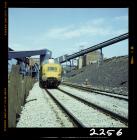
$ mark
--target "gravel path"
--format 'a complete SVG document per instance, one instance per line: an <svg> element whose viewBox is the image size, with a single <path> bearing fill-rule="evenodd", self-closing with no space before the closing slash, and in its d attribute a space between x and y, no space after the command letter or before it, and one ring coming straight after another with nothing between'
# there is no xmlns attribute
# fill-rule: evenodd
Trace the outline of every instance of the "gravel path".
<svg viewBox="0 0 137 140"><path fill-rule="evenodd" d="M65 94L56 89L48 89L48 91L52 93L52 95L56 97L69 111L75 115L75 117L79 118L80 121L83 122L84 125L88 127L127 127L127 126L119 121L117 121L106 115L80 102Z"/></svg>
<svg viewBox="0 0 137 140"><path fill-rule="evenodd" d="M63 85L60 85L59 88L64 90L72 94L73 95L80 97L88 101L96 104L102 107L107 108L107 109L113 111L111 112L116 112L122 116L126 117L127 119L128 117L128 102L124 100L120 100L112 97L107 96L103 96L99 94L95 93L87 92L89 91L84 91L77 89L75 89L75 88Z"/></svg>
<svg viewBox="0 0 137 140"><path fill-rule="evenodd" d="M73 125L64 114L64 113L61 112L60 108L58 108L56 104L51 99L47 93L46 93L44 89L39 88L39 84L37 83L36 83L30 92L28 97L27 97L25 106L22 109L21 116L18 123L16 127L52 127L73 127Z"/></svg>

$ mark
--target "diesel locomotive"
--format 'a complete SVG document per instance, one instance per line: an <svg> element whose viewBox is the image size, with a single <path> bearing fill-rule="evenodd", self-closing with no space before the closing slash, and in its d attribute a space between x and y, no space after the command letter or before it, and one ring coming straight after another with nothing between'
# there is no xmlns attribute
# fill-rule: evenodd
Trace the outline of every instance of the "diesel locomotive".
<svg viewBox="0 0 137 140"><path fill-rule="evenodd" d="M47 59L49 60L45 60L47 61L43 63L40 68L39 84L41 88L48 87L46 88L54 87L54 88L58 87L61 82L62 74L63 69L62 68L61 64L60 64L53 59Z"/></svg>

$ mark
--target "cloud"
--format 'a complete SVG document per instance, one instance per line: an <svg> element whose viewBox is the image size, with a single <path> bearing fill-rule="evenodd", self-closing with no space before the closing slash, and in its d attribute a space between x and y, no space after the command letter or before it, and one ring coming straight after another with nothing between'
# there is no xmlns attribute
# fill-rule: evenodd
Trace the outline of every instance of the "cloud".
<svg viewBox="0 0 137 140"><path fill-rule="evenodd" d="M122 15L124 16L120 16L114 17L114 20L121 21L128 21L128 16L126 15Z"/></svg>
<svg viewBox="0 0 137 140"><path fill-rule="evenodd" d="M109 20L104 18L97 18L91 21L90 19L88 22L78 25L71 25L62 27L54 28L48 30L43 37L44 40L44 38L48 39L51 39L64 40L76 38L85 36L89 36L93 37L98 36L103 36L117 34L122 31L115 30L114 25L114 20L126 20L127 18L127 16L121 16L117 17L113 17L115 18ZM105 22L108 21L110 22ZM122 30L124 30L123 28Z"/></svg>
<svg viewBox="0 0 137 140"><path fill-rule="evenodd" d="M54 28L50 30L49 31L46 35L46 37L53 39L58 39L62 40L67 39L71 39L72 38L81 36L81 35L80 31L77 31L79 30L74 27L70 26L65 26L67 27L63 27L59 28L61 27L58 28Z"/></svg>
<svg viewBox="0 0 137 140"><path fill-rule="evenodd" d="M85 35L95 36L98 35L106 35L110 34L111 31L110 31L109 27L105 29L100 26L100 27L90 24L92 25L85 26L85 25L77 27L75 26L76 27L67 28L69 27L55 28L48 31L50 32L46 33L45 38L47 37L51 39L58 39L62 40L66 39L70 39L84 36Z"/></svg>
<svg viewBox="0 0 137 140"><path fill-rule="evenodd" d="M14 50L19 51L24 50L24 46L21 44L12 42L11 44L10 42L8 46ZM26 51L26 48L25 49Z"/></svg>
<svg viewBox="0 0 137 140"><path fill-rule="evenodd" d="M119 20L126 20L127 18L127 16L118 16L108 20L107 18L98 18L91 20L90 19L84 23L81 23L77 25L75 24L68 25L60 27L60 26L55 28L51 28L43 33L41 33L41 35L33 37L32 40L30 37L29 39L29 43L26 45L31 45L29 46L30 47L26 46L25 41L22 45L13 43L13 48L17 48L18 50L22 50L24 47L24 50L29 50L32 45L31 50L35 50L39 45L39 48L48 47L50 46L50 49L54 48L55 41L56 42L61 45L64 44L64 41L69 41L67 40L73 41L76 45L75 41L76 39L78 43L80 39L81 40L85 41L85 38L89 40L88 38L90 38L94 41L92 41L93 45L95 43L94 40L96 40L98 38L111 38L110 36L114 37L123 33L125 33L129 30L123 26L119 30L119 28L117 25L115 28L115 22L116 20L119 24ZM78 46L84 44L82 45L86 46L90 43L80 43ZM123 22L125 26L127 23ZM122 24L122 21L121 22ZM61 41L63 42L60 42Z"/></svg>
<svg viewBox="0 0 137 140"><path fill-rule="evenodd" d="M70 26L69 26L54 28L50 29L46 34L47 37L52 38L57 38L55 37L59 38L64 36L65 34L66 33L70 31L73 27L72 25Z"/></svg>
<svg viewBox="0 0 137 140"><path fill-rule="evenodd" d="M116 36L129 32L128 31L128 29L121 29L117 30L117 31L112 34Z"/></svg>
<svg viewBox="0 0 137 140"><path fill-rule="evenodd" d="M99 18L92 20L91 23L97 26L97 25L101 25L105 23L105 18Z"/></svg>

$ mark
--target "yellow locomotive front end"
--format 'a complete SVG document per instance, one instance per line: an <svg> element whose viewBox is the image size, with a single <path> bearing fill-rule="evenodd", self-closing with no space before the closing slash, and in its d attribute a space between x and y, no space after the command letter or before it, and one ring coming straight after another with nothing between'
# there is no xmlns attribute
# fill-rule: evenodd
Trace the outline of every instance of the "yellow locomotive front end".
<svg viewBox="0 0 137 140"><path fill-rule="evenodd" d="M47 64L43 64L42 67L41 75L42 85L48 87L57 87L61 82L62 72L62 68L60 64L53 63L49 63Z"/></svg>

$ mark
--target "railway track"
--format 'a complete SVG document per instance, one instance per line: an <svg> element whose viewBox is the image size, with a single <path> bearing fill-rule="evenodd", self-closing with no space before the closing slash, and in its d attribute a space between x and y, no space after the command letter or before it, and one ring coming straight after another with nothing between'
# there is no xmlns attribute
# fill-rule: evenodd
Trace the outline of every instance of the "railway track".
<svg viewBox="0 0 137 140"><path fill-rule="evenodd" d="M123 100L128 101L128 96L118 93L111 92L98 89L93 88L89 87L91 88L82 86L76 84L66 83L63 82L62 85L64 85L78 89L86 91L93 92L99 94L108 96L119 99Z"/></svg>
<svg viewBox="0 0 137 140"><path fill-rule="evenodd" d="M74 95L59 88L57 89L64 93L82 102L85 104L86 104L98 110L99 110L104 113L110 116L115 119L117 119L126 124L127 126L128 120L128 119L116 113L111 111L96 104L88 101L80 97Z"/></svg>
<svg viewBox="0 0 137 140"><path fill-rule="evenodd" d="M127 127L127 120L121 116L110 111L100 107L84 100L80 98L70 94L71 93L67 93L67 92L60 89L53 89L55 90L49 89L51 90L47 89L46 90L46 91L49 95L59 106L69 117L73 122L74 122L75 126L80 127L87 127L83 121L77 117L76 116L78 115L74 115L75 113L71 111L69 111L73 108L69 108L70 103L67 105L63 105L69 100L74 100L71 102L75 105L72 106L80 106L76 104L82 104L87 107L88 107L91 112L92 109L92 112L97 112L98 115L99 114L101 120L101 115L103 115L103 118L104 116L107 122L108 119L106 119L107 118L109 118L110 123L112 121L112 124L119 123L124 126ZM92 123L92 118L93 118L95 117L91 117L91 123ZM96 113L91 113L95 115ZM89 114L87 111L87 115ZM85 114L86 113L82 114L85 115ZM92 124L89 125L93 126L92 125ZM93 127L95 125L94 123ZM69 98L67 99L64 98ZM86 110L85 108L84 110ZM83 111L82 109L81 111ZM86 119L85 117L84 119ZM110 125L109 127L111 127ZM61 96L63 97L60 97ZM62 103L63 102L65 103ZM111 121L110 120L111 118Z"/></svg>
<svg viewBox="0 0 137 140"><path fill-rule="evenodd" d="M67 113L67 115L73 123L74 125L74 126L82 128L85 128L85 125L76 118L64 105L59 102L59 100L57 100L46 88L45 90L48 94L54 101L63 111L63 113L64 111L66 115Z"/></svg>

